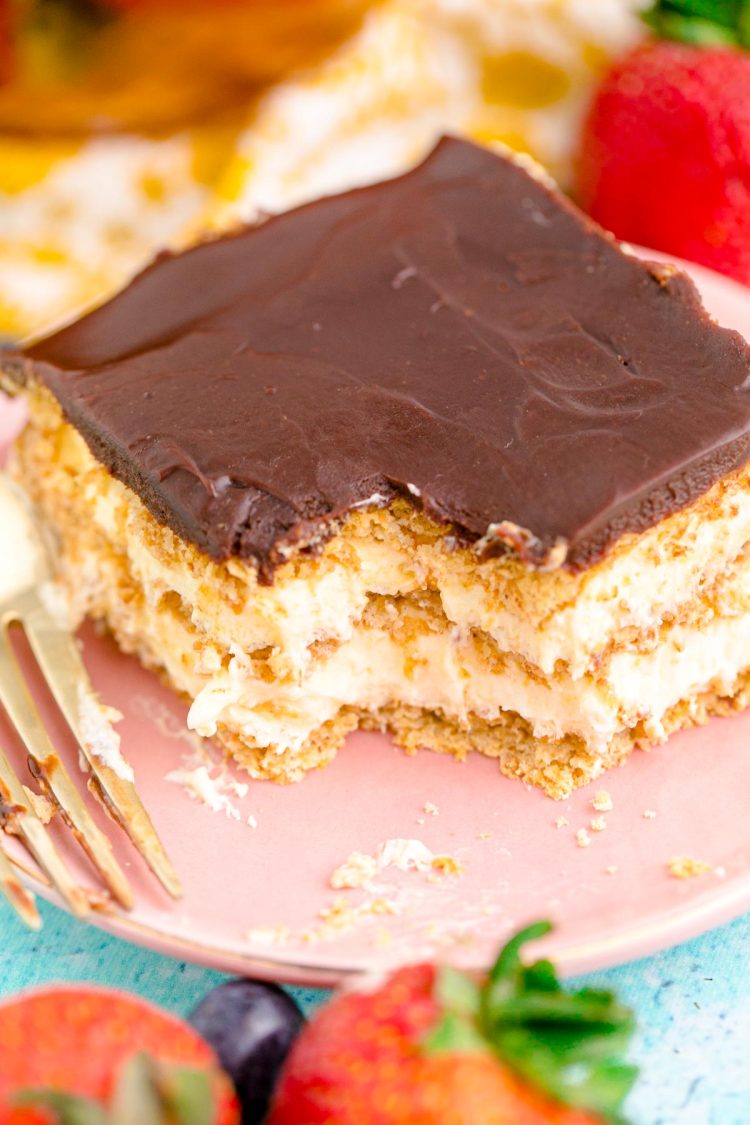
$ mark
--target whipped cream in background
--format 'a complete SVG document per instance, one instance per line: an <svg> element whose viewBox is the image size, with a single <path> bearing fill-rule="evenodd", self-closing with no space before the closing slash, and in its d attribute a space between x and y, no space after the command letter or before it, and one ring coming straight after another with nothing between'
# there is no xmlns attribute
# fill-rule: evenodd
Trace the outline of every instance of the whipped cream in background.
<svg viewBox="0 0 750 1125"><path fill-rule="evenodd" d="M217 204L208 214L209 225L221 227L263 212L277 212L311 199L399 174L422 159L443 132L462 134L488 144L496 142L533 154L564 186L569 183L580 122L593 87L608 60L638 41L644 30L636 15L644 0L444 0L390 0L372 8L359 32L322 64L270 90L251 117L217 190Z"/></svg>

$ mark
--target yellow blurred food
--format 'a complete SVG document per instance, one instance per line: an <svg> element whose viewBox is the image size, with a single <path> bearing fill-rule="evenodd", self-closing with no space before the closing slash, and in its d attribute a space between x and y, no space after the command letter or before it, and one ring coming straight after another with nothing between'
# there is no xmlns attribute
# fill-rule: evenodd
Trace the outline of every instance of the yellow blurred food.
<svg viewBox="0 0 750 1125"><path fill-rule="evenodd" d="M7 132L62 135L124 131L163 134L243 104L297 66L313 63L353 32L369 0L31 0L18 0L14 9L11 80L0 85L0 129Z"/></svg>

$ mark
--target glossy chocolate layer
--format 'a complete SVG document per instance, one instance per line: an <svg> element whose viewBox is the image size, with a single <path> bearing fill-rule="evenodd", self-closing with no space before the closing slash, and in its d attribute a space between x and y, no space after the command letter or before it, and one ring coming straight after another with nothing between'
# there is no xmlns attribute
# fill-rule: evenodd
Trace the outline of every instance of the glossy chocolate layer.
<svg viewBox="0 0 750 1125"><path fill-rule="evenodd" d="M463 141L444 139L423 165L399 179L322 200L177 256L162 256L110 303L28 350L35 375L51 389L98 459L140 496L157 517L217 560L233 555L255 560L265 580L293 548L314 548L350 510L402 493L487 553L511 548L531 565L589 566L623 533L643 530L688 503L749 456L750 355L742 338L711 323L686 276L629 257L572 207L515 163Z"/></svg>

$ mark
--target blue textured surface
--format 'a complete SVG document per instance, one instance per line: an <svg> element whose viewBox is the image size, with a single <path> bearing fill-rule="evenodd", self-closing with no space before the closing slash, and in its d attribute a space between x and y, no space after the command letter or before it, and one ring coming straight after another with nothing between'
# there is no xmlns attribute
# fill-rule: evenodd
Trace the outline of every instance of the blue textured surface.
<svg viewBox="0 0 750 1125"><path fill-rule="evenodd" d="M642 1068L641 1080L629 1106L630 1117L639 1125L750 1125L750 915L703 937L650 958L583 978L587 982L614 988L638 1013L640 1030L634 1053ZM6 905L0 902L0 996L41 982L71 980L98 982L131 990L183 1015L221 978L219 974L136 948L75 921L54 908L41 904L45 927L38 936L30 933L16 920ZM308 1011L322 1000L325 993L294 988L293 992Z"/></svg>

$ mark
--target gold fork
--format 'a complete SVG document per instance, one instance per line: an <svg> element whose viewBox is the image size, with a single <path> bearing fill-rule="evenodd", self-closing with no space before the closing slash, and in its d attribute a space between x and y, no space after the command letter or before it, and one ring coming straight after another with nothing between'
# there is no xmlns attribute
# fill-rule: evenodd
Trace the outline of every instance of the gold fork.
<svg viewBox="0 0 750 1125"><path fill-rule="evenodd" d="M112 898L127 910L133 906L133 894L106 835L97 827L68 771L54 747L26 683L9 636L13 625L22 627L39 668L78 745L81 768L87 773L87 787L127 835L171 896L181 897L180 883L135 788L132 770L119 751L119 742L95 694L72 633L60 622L54 603L53 568L44 530L38 523L29 498L5 473L0 473L0 525L2 532L0 567L0 702L24 745L30 770L42 794L52 803L87 854ZM80 918L90 914L95 897L73 879L35 808L35 795L18 777L0 746L0 827L20 840L72 912ZM0 890L23 920L36 929L40 923L33 896L22 886L0 844Z"/></svg>

